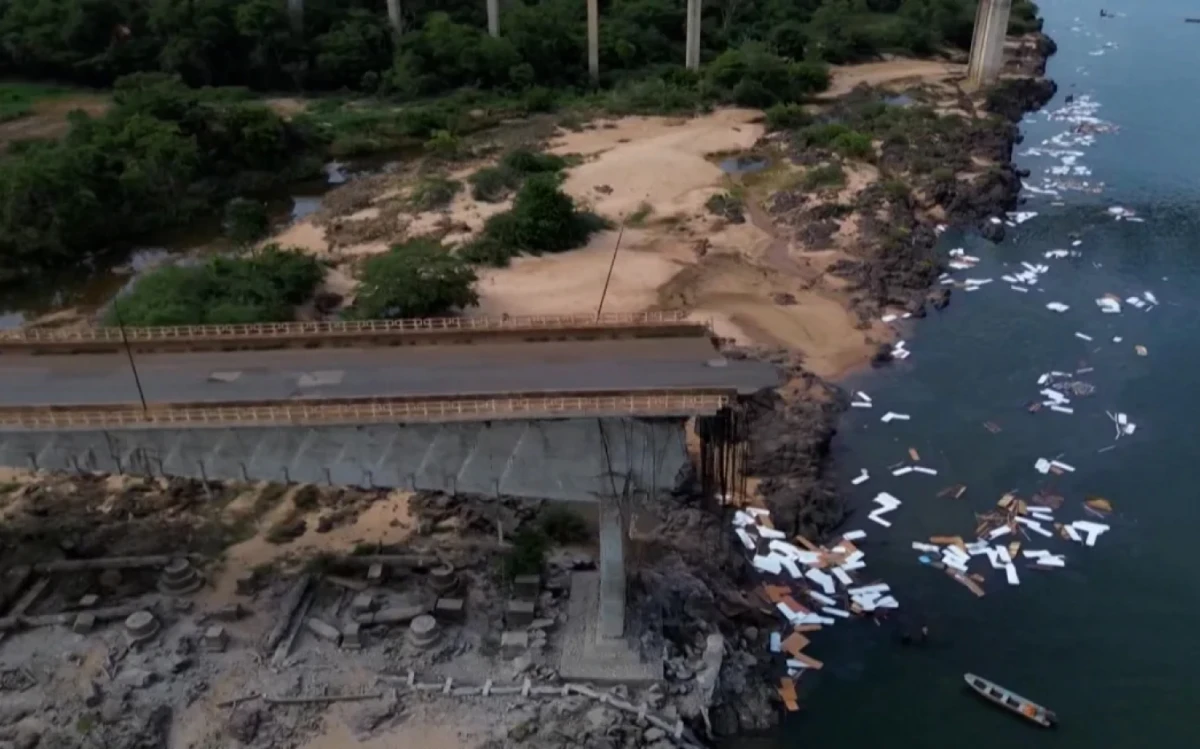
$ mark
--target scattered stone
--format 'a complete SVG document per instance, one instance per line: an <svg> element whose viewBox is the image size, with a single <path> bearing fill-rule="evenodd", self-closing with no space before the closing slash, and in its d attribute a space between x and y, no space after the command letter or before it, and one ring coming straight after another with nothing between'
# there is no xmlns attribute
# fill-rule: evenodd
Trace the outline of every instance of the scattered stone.
<svg viewBox="0 0 1200 749"><path fill-rule="evenodd" d="M247 612L239 603L234 603L214 610L209 616L211 620L226 622L235 622L243 618Z"/></svg>
<svg viewBox="0 0 1200 749"><path fill-rule="evenodd" d="M465 617L465 601L460 598L439 598L435 605L434 614L439 620L447 622L461 622Z"/></svg>
<svg viewBox="0 0 1200 749"><path fill-rule="evenodd" d="M188 559L182 557L171 560L163 569L157 586L161 592L173 595L184 595L195 591L201 587L203 580L191 564Z"/></svg>
<svg viewBox="0 0 1200 749"><path fill-rule="evenodd" d="M120 571L116 569L108 569L101 572L98 578L98 582L101 587L109 591L116 590L122 584L122 577Z"/></svg>
<svg viewBox="0 0 1200 749"><path fill-rule="evenodd" d="M96 622L96 618L93 614L84 612L77 615L72 625L72 631L78 634L88 634L94 629Z"/></svg>
<svg viewBox="0 0 1200 749"><path fill-rule="evenodd" d="M240 595L251 595L257 590L257 576L252 573L247 573L239 576L236 580L235 587L236 593Z"/></svg>
<svg viewBox="0 0 1200 749"><path fill-rule="evenodd" d="M255 740L262 722L262 714L260 710L237 708L231 712L225 728L227 734L235 740L244 744L250 744Z"/></svg>
<svg viewBox="0 0 1200 749"><path fill-rule="evenodd" d="M368 593L362 593L355 595L351 603L351 610L356 614L374 611L377 605L374 596Z"/></svg>
<svg viewBox="0 0 1200 749"><path fill-rule="evenodd" d="M427 649L438 641L440 634L436 620L432 615L423 614L413 619L409 629L407 639L411 644L419 649Z"/></svg>
<svg viewBox="0 0 1200 749"><path fill-rule="evenodd" d="M99 596L95 594L87 594L81 597L77 605L80 608L86 609L94 607L99 602Z"/></svg>
<svg viewBox="0 0 1200 749"><path fill-rule="evenodd" d="M512 666L514 676L521 675L530 669L532 665L532 659L527 655L520 655L513 659Z"/></svg>
<svg viewBox="0 0 1200 749"><path fill-rule="evenodd" d="M160 624L150 611L142 610L130 614L125 621L125 625L127 636L131 644L138 645L151 639L159 632Z"/></svg>
<svg viewBox="0 0 1200 749"><path fill-rule="evenodd" d="M356 622L346 624L342 631L341 645L344 649L351 650L358 650L363 647L363 643L361 633L361 625Z"/></svg>
<svg viewBox="0 0 1200 749"><path fill-rule="evenodd" d="M369 566L367 574L367 579L369 583L376 584L381 583L384 578L384 568L382 563L374 563Z"/></svg>
<svg viewBox="0 0 1200 749"><path fill-rule="evenodd" d="M502 633L501 638L501 653L502 657L511 659L523 654L529 649L529 634L525 631L516 631L510 630Z"/></svg>
<svg viewBox="0 0 1200 749"><path fill-rule="evenodd" d="M528 627L534 619L535 610L535 606L534 602L526 600L511 600L507 602L505 612L505 623L509 628Z"/></svg>
<svg viewBox="0 0 1200 749"><path fill-rule="evenodd" d="M528 629L533 630L542 630L554 626L556 620L548 618L536 618L528 625Z"/></svg>
<svg viewBox="0 0 1200 749"><path fill-rule="evenodd" d="M341 640L341 634L338 629L314 617L310 617L304 622L307 629L317 636L328 641L339 644Z"/></svg>
<svg viewBox="0 0 1200 749"><path fill-rule="evenodd" d="M125 710L125 704L122 698L115 696L111 696L104 700L100 708L100 717L101 721L107 724L113 724L119 722Z"/></svg>
<svg viewBox="0 0 1200 749"><path fill-rule="evenodd" d="M217 625L212 625L206 629L203 634L202 641L203 648L206 652L217 653L224 651L228 643L228 635L223 626Z"/></svg>
<svg viewBox="0 0 1200 749"><path fill-rule="evenodd" d="M666 738L666 732L657 727L649 727L643 734L643 741L647 743L652 743L660 740Z"/></svg>
<svg viewBox="0 0 1200 749"><path fill-rule="evenodd" d="M459 578L454 568L450 565L444 565L432 569L429 574L429 579L432 589L440 595L446 595L456 590L460 583Z"/></svg>
<svg viewBox="0 0 1200 749"><path fill-rule="evenodd" d="M154 681L155 677L152 672L144 669L130 667L124 669L119 675L117 681L121 684L134 688L140 689L148 686Z"/></svg>
<svg viewBox="0 0 1200 749"><path fill-rule="evenodd" d="M505 718L504 733L506 738L513 742L520 742L532 736L538 730L538 716L529 709L518 709L508 714Z"/></svg>
<svg viewBox="0 0 1200 749"><path fill-rule="evenodd" d="M541 587L540 575L520 575L513 578L513 594L517 599L527 601L536 601Z"/></svg>

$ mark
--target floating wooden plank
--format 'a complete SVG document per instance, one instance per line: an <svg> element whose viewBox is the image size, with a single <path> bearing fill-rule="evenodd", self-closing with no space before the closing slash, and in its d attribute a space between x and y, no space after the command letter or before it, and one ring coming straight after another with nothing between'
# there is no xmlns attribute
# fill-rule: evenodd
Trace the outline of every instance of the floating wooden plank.
<svg viewBox="0 0 1200 749"><path fill-rule="evenodd" d="M822 549L815 544L804 537L797 535L795 538L795 540L807 549L811 551L819 551Z"/></svg>
<svg viewBox="0 0 1200 749"><path fill-rule="evenodd" d="M962 574L953 570L947 569L945 571L947 575L967 588L978 597L983 597L985 593L982 587L973 580Z"/></svg>
<svg viewBox="0 0 1200 749"><path fill-rule="evenodd" d="M807 667L816 670L823 668L823 662L802 653L795 655L794 660L799 661Z"/></svg>
<svg viewBox="0 0 1200 749"><path fill-rule="evenodd" d="M799 708L795 684L793 680L783 676L780 680L780 685L777 691L785 705L786 709L790 712L798 711Z"/></svg>
<svg viewBox="0 0 1200 749"><path fill-rule="evenodd" d="M944 546L951 545L962 547L965 552L965 543L961 536L932 536L928 539L930 543L936 544Z"/></svg>
<svg viewBox="0 0 1200 749"><path fill-rule="evenodd" d="M803 649L810 643L809 638L802 634L795 632L783 640L781 644L783 650L794 657L798 657Z"/></svg>
<svg viewBox="0 0 1200 749"><path fill-rule="evenodd" d="M806 633L819 631L822 629L822 625L818 624L803 624L794 626L793 631L799 633Z"/></svg>

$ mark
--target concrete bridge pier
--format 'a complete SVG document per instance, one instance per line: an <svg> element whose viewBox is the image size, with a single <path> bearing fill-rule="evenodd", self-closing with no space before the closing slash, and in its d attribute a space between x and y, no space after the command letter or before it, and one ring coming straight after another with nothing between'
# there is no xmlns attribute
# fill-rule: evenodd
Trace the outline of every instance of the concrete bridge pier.
<svg viewBox="0 0 1200 749"><path fill-rule="evenodd" d="M299 34L303 32L304 9L304 0L287 0L287 11L293 32Z"/></svg>
<svg viewBox="0 0 1200 749"><path fill-rule="evenodd" d="M599 508L599 547L600 551L599 568L600 577L599 616L597 635L598 639L618 639L624 636L625 620L626 585L624 553L625 523L619 502L613 497L601 497Z"/></svg>
<svg viewBox="0 0 1200 749"><path fill-rule="evenodd" d="M598 27L599 23L598 0L587 0L588 59L589 73L592 83L599 82L599 36Z"/></svg>
<svg viewBox="0 0 1200 749"><path fill-rule="evenodd" d="M1011 10L1011 0L980 0L977 11L968 69L968 83L975 87L987 86L996 81L1003 66L1003 51Z"/></svg>
<svg viewBox="0 0 1200 749"><path fill-rule="evenodd" d="M389 21L394 33L398 36L402 34L404 30L401 4L401 0L387 0L387 10Z"/></svg>
<svg viewBox="0 0 1200 749"><path fill-rule="evenodd" d="M700 63L700 44L702 0L687 0L686 19L685 64L686 69L698 70Z"/></svg>
<svg viewBox="0 0 1200 749"><path fill-rule="evenodd" d="M493 37L498 37L500 33L500 15L499 0L486 0L488 32Z"/></svg>

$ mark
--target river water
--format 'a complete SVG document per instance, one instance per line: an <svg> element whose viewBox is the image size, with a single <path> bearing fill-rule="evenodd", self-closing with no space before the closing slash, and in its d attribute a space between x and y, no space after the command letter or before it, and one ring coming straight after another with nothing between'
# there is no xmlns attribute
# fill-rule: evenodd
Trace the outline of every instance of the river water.
<svg viewBox="0 0 1200 749"><path fill-rule="evenodd" d="M1023 208L1041 214L1013 229L999 246L947 234L942 245L981 257L980 266L953 276L996 279L975 292L955 291L951 307L903 329L912 357L846 383L871 395L874 409L851 409L842 422L835 448L839 477L858 513L846 527L866 529L867 577L889 581L901 603L899 618L928 624L932 637L924 647L902 647L891 626L853 620L818 633L807 651L826 665L801 679L802 709L772 736L737 742L742 749L816 746L921 748L960 743L973 749L1052 746L1061 749L1200 746L1200 725L1190 711L1200 704L1200 649L1195 640L1200 628L1200 506L1191 471L1200 455L1200 395L1194 385L1200 353L1200 25L1182 23L1186 15L1200 15L1187 0L1116 4L1109 0L1045 0L1046 31L1060 44L1047 72L1061 88L1046 110L1060 109L1069 94L1100 105L1093 114L1121 128L1098 136L1069 167L1091 169L1091 176L1046 174L1064 156L1022 155L1017 161L1034 172L1027 183L1039 188L1047 178L1106 183L1103 193L1063 192L1061 199L1033 194ZM1029 498L1038 488L1052 488L1067 498L1057 520L1090 519L1080 505L1088 494L1107 497L1116 509L1094 548L1033 535L1026 546L1066 553L1067 567L1050 572L1019 568L1020 586L1011 586L983 560L970 566L986 575L986 597L978 598L943 574L920 564L910 542L938 534L972 536L976 518L1008 490ZM1049 733L983 703L962 689L965 670L984 675L1057 711L1062 727ZM1095 368L1078 376L1097 388L1090 397L1073 398L1074 414L1026 411L1044 371ZM1023 152L1072 127L1043 113L1027 116ZM1160 305L1103 315L1094 300L1107 292L1125 298L1150 291ZM876 492L888 491L904 501L886 530L864 517ZM1029 293L1014 292L999 276L1021 270L1021 260L1050 266ZM887 467L906 459L909 446L940 474L893 477ZM1037 457L1059 457L1077 470L1058 477L1035 472ZM1138 430L1118 441L1106 410L1126 413ZM969 487L960 501L935 496L941 488L959 481ZM1107 210L1119 204L1146 221L1117 221ZM886 410L910 414L911 421L879 422ZM869 482L852 488L849 481L863 467L872 473ZM1076 250L1080 256L1048 259L1042 254L1053 249ZM1070 307L1060 314L1044 307L1055 300ZM1125 16L1100 19L1100 7Z"/></svg>

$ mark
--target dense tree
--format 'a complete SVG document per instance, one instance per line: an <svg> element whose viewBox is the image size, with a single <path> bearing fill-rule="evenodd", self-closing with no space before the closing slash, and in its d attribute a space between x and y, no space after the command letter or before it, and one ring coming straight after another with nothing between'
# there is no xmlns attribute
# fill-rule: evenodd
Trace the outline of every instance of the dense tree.
<svg viewBox="0 0 1200 749"><path fill-rule="evenodd" d="M200 265L172 265L149 272L137 281L130 292L118 298L106 317L106 322L111 325L119 321L125 325L138 326L272 322L293 320L295 307L310 298L324 276L324 269L315 259L295 251L285 251L273 245L246 256L216 257Z"/></svg>
<svg viewBox="0 0 1200 749"><path fill-rule="evenodd" d="M9 0L0 5L0 69L11 74L104 86L129 73L158 71L179 74L189 85L238 85L261 89L378 89L404 96L426 96L465 86L521 90L535 83L550 87L587 85L585 4L576 0L515 0L504 7L500 39L486 34L483 3L476 0L406 0L403 4L407 33L394 40L382 4L365 0L307 0L303 34L293 32L282 0ZM929 52L943 45L969 46L974 0L709 0L703 10L702 58L707 61L748 41L766 41L777 55L797 60L804 56L833 63L868 58L883 52ZM601 5L601 65L607 80L621 80L683 59L685 3L680 0L610 0ZM1026 0L1013 2L1012 31L1022 32L1039 28L1036 6Z"/></svg>
<svg viewBox="0 0 1200 749"><path fill-rule="evenodd" d="M313 144L311 137L288 124L265 107L187 89L168 76L145 74L121 80L114 93L114 105L104 117L92 118L80 112L71 114L71 130L62 141L25 144L0 162L0 279L72 264L90 253L181 223L218 208L235 193L282 184L311 167L303 158Z"/></svg>
<svg viewBox="0 0 1200 749"><path fill-rule="evenodd" d="M374 319L439 316L474 305L479 301L473 287L477 278L475 272L465 261L451 253L434 240L416 239L393 247L387 252L367 258L359 275L360 283L350 315L362 319Z"/></svg>

